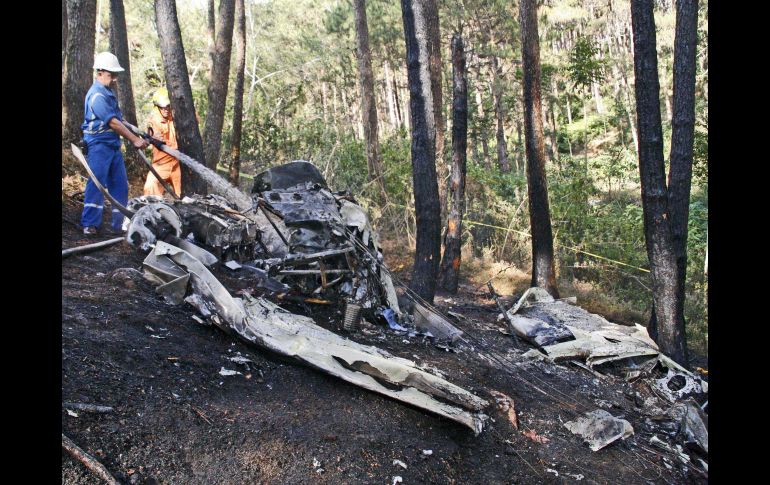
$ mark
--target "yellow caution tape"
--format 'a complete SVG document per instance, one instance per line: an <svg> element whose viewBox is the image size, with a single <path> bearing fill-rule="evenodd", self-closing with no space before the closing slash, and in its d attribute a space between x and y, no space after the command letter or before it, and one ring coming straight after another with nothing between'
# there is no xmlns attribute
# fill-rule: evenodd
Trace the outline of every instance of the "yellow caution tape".
<svg viewBox="0 0 770 485"><path fill-rule="evenodd" d="M638 267L622 262L576 248L568 246L561 246L563 247L579 253L581 253L600 259L632 268L649 274L650 270L644 268ZM513 232L527 237L531 237L531 234L525 232L499 226L468 220L463 220L463 222L472 225L484 226L510 232ZM391 203L391 205L406 208L405 206L399 204Z"/></svg>

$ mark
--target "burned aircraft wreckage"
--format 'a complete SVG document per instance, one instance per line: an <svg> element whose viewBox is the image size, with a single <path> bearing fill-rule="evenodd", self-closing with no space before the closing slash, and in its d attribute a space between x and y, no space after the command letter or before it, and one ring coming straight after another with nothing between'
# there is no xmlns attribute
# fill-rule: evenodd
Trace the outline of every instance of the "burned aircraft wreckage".
<svg viewBox="0 0 770 485"><path fill-rule="evenodd" d="M128 212L132 214L126 237L130 244L149 252L143 264L146 278L158 285L157 290L170 304L190 303L208 322L259 346L297 360L359 386L420 407L468 426L478 435L486 418L481 412L489 403L468 391L422 369L409 360L397 357L375 347L362 345L319 326L307 316L292 313L277 305L274 300L338 307L345 331L354 332L362 318L401 331L419 332L449 345L463 333L407 293L398 295L366 213L348 192L332 192L315 166L308 162L296 161L270 169L255 177L251 198L233 187L209 170L206 177L214 194L171 200L156 196L142 196L129 201ZM216 266L227 268L247 280L257 290L240 292L237 298L211 273ZM411 314L401 310L409 307Z"/></svg>
<svg viewBox="0 0 770 485"><path fill-rule="evenodd" d="M316 305L336 310L344 330L355 333L361 319L402 332L425 334L444 346L453 344L463 334L429 304L421 301L390 275L365 210L346 192L332 192L315 166L300 160L269 169L255 177L251 197L238 190L213 171L175 150L172 154L208 182L210 195L171 199L148 195L130 200L127 209L112 201L130 220L126 241L148 253L143 263L145 278L157 285L156 291L172 304L189 303L208 323L277 354L289 357L351 383L449 418L480 434L487 416L482 412L490 403L407 360L390 354L376 347L359 344L319 325L308 316L290 312L275 302L298 303L306 308ZM593 373L593 366L622 361L627 365L626 381L653 377L653 368L667 369L666 377L651 380L650 387L672 405L671 411L680 421L684 399L695 394L706 400L699 410L707 405L707 383L662 354L642 326L620 326L575 306L574 302L555 300L539 288L530 288L508 311L499 304L511 336L516 335L537 347L522 355L525 359L568 361ZM233 275L250 286L233 295L213 272L224 278ZM707 454L707 430L684 426L704 432L690 433ZM593 449L628 435L625 425L607 441L595 445ZM75 145L72 151L89 173L87 162ZM685 383L676 390L670 384L675 378ZM586 415L586 423L608 420Z"/></svg>

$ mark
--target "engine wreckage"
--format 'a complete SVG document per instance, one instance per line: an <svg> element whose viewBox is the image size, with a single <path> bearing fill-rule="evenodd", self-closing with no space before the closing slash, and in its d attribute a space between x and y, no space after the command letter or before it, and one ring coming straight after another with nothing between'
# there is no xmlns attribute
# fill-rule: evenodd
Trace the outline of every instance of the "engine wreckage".
<svg viewBox="0 0 770 485"><path fill-rule="evenodd" d="M318 170L310 162L296 161L270 169L256 177L250 198L211 172L208 178L215 194L171 200L149 195L130 200L127 209L132 214L126 237L130 244L149 252L143 263L146 278L158 285L156 291L172 304L189 303L209 322L265 349L297 360L349 382L459 422L480 434L486 416L480 412L489 404L474 394L416 366L412 361L396 357L376 347L362 345L317 325L311 318L289 312L272 301L278 299L325 305L338 305L344 317L343 329L355 332L362 318L403 331L417 331L449 344L463 333L425 305L406 294L398 295L365 210L346 192L332 193ZM245 275L257 290L234 297L212 273L215 264Z"/></svg>

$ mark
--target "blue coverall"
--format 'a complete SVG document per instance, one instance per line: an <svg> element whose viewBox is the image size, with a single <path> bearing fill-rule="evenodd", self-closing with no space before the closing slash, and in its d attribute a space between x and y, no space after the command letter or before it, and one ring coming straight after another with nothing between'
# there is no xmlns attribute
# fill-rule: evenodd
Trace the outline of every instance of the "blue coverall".
<svg viewBox="0 0 770 485"><path fill-rule="evenodd" d="M124 160L120 150L121 144L119 135L109 127L109 121L113 118L123 119L117 99L112 91L96 80L86 95L84 122L81 126L87 146L87 161L97 179L117 201L126 206L128 198L128 184ZM104 196L89 177L86 186L84 196L84 208L81 218L81 226L101 227L104 200ZM113 207L112 214L112 226L116 231L121 229L125 216Z"/></svg>

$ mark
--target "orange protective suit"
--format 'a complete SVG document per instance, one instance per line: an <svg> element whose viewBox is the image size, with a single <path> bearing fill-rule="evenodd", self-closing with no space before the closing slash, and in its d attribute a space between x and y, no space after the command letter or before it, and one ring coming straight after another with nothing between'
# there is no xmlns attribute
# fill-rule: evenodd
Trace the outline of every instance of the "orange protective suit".
<svg viewBox="0 0 770 485"><path fill-rule="evenodd" d="M182 192L180 163L177 159L153 146L153 157L152 161L153 167L164 180L171 185L176 194L180 196ZM154 137L162 140L168 146L175 149L178 147L173 119L173 115L169 114L168 119L164 118L159 108L154 107L148 121L148 127L152 129ZM144 195L163 195L165 192L162 185L151 172L149 172L144 187Z"/></svg>

